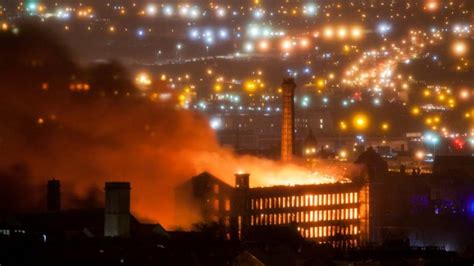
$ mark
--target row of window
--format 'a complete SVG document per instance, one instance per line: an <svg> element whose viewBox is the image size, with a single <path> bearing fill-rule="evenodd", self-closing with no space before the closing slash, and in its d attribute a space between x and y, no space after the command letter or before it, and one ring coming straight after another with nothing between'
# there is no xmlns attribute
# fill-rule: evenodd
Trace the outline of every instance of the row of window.
<svg viewBox="0 0 474 266"><path fill-rule="evenodd" d="M359 233L358 229L359 228L355 225L350 224L349 226L322 226L314 227L300 228L299 226L298 230L304 238L315 238L332 237L336 235L356 235Z"/></svg>
<svg viewBox="0 0 474 266"><path fill-rule="evenodd" d="M359 218L358 208L348 208L344 209L320 210L305 211L288 213L259 214L257 215L251 215L251 225L274 225L287 224L293 222L302 223L306 223L324 221L335 221L357 219Z"/></svg>
<svg viewBox="0 0 474 266"><path fill-rule="evenodd" d="M11 229L0 229L0 235L4 235L9 236L11 233L16 234L26 234L26 231L21 229L9 230Z"/></svg>
<svg viewBox="0 0 474 266"><path fill-rule="evenodd" d="M358 247L358 240L356 239L350 239L348 240L333 241L319 242L320 243L328 243L334 247L339 248L353 248Z"/></svg>
<svg viewBox="0 0 474 266"><path fill-rule="evenodd" d="M220 200L216 198L212 200L212 208L217 211L221 210L220 201ZM225 211L230 211L231 206L230 199L225 199L224 202L224 206L223 206ZM207 199L207 201L210 205L210 199Z"/></svg>
<svg viewBox="0 0 474 266"><path fill-rule="evenodd" d="M352 192L348 193L344 193L324 194L295 196L277 197L261 198L251 199L251 209L257 209L262 210L262 209L285 208L303 207L324 206L330 205L349 204L358 203L358 192Z"/></svg>

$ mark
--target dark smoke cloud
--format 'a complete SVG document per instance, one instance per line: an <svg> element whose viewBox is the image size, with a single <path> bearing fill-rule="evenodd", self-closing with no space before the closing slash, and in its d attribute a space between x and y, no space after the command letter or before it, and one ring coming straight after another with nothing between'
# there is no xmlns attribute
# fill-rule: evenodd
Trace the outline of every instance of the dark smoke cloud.
<svg viewBox="0 0 474 266"><path fill-rule="evenodd" d="M208 128L205 120L190 113L176 111L170 106L161 106L132 94L133 88L125 71L117 63L97 65L82 70L74 64L69 52L51 35L26 25L20 28L20 34L4 34L0 36L2 72L0 76L0 151L0 192L1 198L0 207L13 211L23 211L35 209L44 203L46 181L53 177L62 180L63 201L65 208L95 207L102 205L103 197L102 189L105 181L132 181L132 209L139 217L155 221L159 219L165 224L171 224L173 191L174 186L196 173L194 166L185 158L200 150L217 149L213 134ZM68 83L90 81L92 89L88 94L74 93L68 90Z"/></svg>
<svg viewBox="0 0 474 266"><path fill-rule="evenodd" d="M325 179L317 175L307 176L307 170L297 165L281 165L275 162L247 156L239 157L218 145L206 119L190 112L176 110L172 107L150 101L136 93L126 72L119 64L115 63L89 67L85 69L77 66L67 50L50 34L24 25L18 34L0 33L0 58L5 59L0 61L0 152L0 196L0 208L8 208L13 211L34 209L43 204L46 181L53 177L61 180L65 208L79 208L103 205L103 187L105 181L130 181L132 185L132 212L143 220L159 222L166 226L177 224L186 226L196 222L189 217L179 217L179 221L174 221L173 188L202 171L208 171L225 180L228 184L233 184L233 173L240 170L252 172L251 185L285 184L297 181L315 183ZM91 82L91 89L88 93L72 92L68 89L71 82ZM348 170L330 165L320 169L340 177Z"/></svg>

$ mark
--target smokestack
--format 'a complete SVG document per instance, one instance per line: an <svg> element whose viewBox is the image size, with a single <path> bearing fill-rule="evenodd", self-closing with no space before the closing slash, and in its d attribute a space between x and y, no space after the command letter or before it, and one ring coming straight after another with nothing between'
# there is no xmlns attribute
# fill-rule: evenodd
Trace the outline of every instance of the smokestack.
<svg viewBox="0 0 474 266"><path fill-rule="evenodd" d="M293 153L294 147L294 94L296 87L296 85L293 78L287 78L283 80L282 87L282 114L281 137L281 160L284 162L288 162L292 160Z"/></svg>
<svg viewBox="0 0 474 266"><path fill-rule="evenodd" d="M60 182L61 181L54 179L48 181L47 186L47 210L50 211L59 211L60 209Z"/></svg>
<svg viewBox="0 0 474 266"><path fill-rule="evenodd" d="M105 209L104 232L104 237L126 237L130 236L130 182L105 182Z"/></svg>

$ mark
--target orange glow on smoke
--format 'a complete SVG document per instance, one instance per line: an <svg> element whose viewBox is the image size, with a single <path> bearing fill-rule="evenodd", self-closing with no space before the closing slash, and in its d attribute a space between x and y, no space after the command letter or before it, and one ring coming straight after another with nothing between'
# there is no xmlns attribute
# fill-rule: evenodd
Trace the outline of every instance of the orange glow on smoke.
<svg viewBox="0 0 474 266"><path fill-rule="evenodd" d="M72 101L65 96L64 101L36 101L34 96L25 95L22 99L28 108L20 111L31 110L32 119L25 121L35 136L14 134L22 128L10 128L6 135L11 137L2 146L4 152L0 155L1 167L6 167L21 162L27 166L32 176L31 185L43 188L49 178L61 179L65 208L79 208L78 202L88 202L97 207L103 206L103 187L105 181L131 181L131 203L132 213L138 218L144 221L158 222L171 229L175 224L188 225L197 221L196 216L180 218L175 222L174 205L174 188L203 171L208 171L230 185L234 186L234 174L240 169L251 174L251 186L293 185L298 184L315 184L345 181L351 170L349 166L330 163L322 163L317 168L319 173L311 173L304 167L294 164L282 165L281 163L249 156L237 156L231 150L220 147L206 119L189 112L176 110L140 101L99 98L89 102L84 107L80 101ZM36 124L37 114L54 114L54 120L45 117L41 125ZM18 96L5 94L2 102L15 102Z"/></svg>

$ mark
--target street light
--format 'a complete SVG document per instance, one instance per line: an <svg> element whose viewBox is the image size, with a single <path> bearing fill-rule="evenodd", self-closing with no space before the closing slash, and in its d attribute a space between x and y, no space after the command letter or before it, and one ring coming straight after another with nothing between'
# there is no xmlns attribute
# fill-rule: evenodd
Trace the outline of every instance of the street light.
<svg viewBox="0 0 474 266"><path fill-rule="evenodd" d="M455 56L463 56L467 53L468 49L468 45L463 41L459 40L460 41L457 41L453 44L452 49Z"/></svg>
<svg viewBox="0 0 474 266"><path fill-rule="evenodd" d="M345 121L341 121L339 124L339 126L342 131L346 131L348 127Z"/></svg>
<svg viewBox="0 0 474 266"><path fill-rule="evenodd" d="M359 130L365 130L368 126L368 119L366 115L362 114L358 114L354 116L353 120L353 124L354 128L358 129Z"/></svg>
<svg viewBox="0 0 474 266"><path fill-rule="evenodd" d="M424 135L424 140L427 144L432 146L433 148L433 154L436 154L436 146L440 140L438 136L434 134L429 132Z"/></svg>

